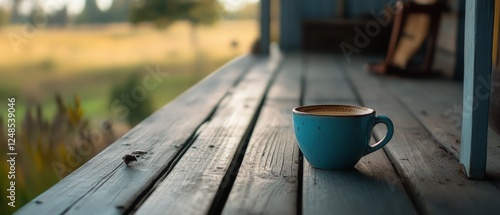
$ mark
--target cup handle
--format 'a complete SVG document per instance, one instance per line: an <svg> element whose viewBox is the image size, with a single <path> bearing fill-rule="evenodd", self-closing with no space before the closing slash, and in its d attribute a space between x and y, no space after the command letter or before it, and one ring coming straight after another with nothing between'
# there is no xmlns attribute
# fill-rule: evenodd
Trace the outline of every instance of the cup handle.
<svg viewBox="0 0 500 215"><path fill-rule="evenodd" d="M375 119L375 121L374 128L377 124L381 123L385 124L387 128L387 132L384 138L372 146L370 145L368 145L368 149L366 151L364 155L370 154L371 153L381 148L387 144L392 137L393 135L394 130L392 121L387 117L385 116L378 116Z"/></svg>

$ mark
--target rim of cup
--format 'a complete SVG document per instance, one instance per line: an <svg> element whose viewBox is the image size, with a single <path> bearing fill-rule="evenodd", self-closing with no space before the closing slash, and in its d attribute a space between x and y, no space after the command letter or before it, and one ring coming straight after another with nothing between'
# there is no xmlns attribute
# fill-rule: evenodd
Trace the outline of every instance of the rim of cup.
<svg viewBox="0 0 500 215"><path fill-rule="evenodd" d="M365 116L373 114L375 114L375 110L366 107L350 105L308 105L306 106L302 106L296 107L292 110L294 114L305 115L313 116L334 117L348 117ZM324 114L312 112L313 111L317 111L318 109L322 109L328 111L333 111L334 107L335 109L340 108L345 108L350 109L357 110L358 113L354 112L351 114L334 115ZM329 110L327 109L330 108Z"/></svg>

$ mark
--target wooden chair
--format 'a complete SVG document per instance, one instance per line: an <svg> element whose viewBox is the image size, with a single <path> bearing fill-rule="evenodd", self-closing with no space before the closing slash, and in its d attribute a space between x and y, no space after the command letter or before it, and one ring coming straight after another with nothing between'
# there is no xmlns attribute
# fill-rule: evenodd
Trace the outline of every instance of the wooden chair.
<svg viewBox="0 0 500 215"><path fill-rule="evenodd" d="M395 54L397 46L401 38L404 33L404 26L408 24L407 20L410 14L415 14L422 13L430 15L430 23L429 30L427 38L421 46L425 46L425 51L421 69L420 67L416 70L420 70L426 73L430 73L433 60L434 54L441 16L441 12L444 7L444 3L440 1L435 2L437 3L425 5L416 3L412 1L404 1L400 12L395 15L394 23L389 44L388 52L386 58L386 65L393 65L393 61Z"/></svg>

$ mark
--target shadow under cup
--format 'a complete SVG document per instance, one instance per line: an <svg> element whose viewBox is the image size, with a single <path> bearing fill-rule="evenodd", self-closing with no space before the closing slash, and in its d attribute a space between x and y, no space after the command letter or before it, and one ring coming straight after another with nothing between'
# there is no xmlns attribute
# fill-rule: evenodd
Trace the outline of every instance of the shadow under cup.
<svg viewBox="0 0 500 215"><path fill-rule="evenodd" d="M297 107L293 109L293 122L295 135L297 139L299 147L307 160L314 168L332 170L344 170L353 168L362 157L379 149L389 142L393 134L393 123L388 117L382 116L376 116L373 109L362 107L343 105L316 105L312 106L307 106ZM387 129L387 133L383 139L372 145L369 144L374 126L380 123L386 124Z"/></svg>

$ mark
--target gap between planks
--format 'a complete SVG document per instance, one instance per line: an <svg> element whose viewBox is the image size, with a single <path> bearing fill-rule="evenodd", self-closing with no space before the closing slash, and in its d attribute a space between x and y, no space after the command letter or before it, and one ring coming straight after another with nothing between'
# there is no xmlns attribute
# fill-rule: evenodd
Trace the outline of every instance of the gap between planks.
<svg viewBox="0 0 500 215"><path fill-rule="evenodd" d="M332 213L339 214L417 214L414 206L389 160L381 149L362 158L352 171L330 171L314 169L304 158L303 208L303 214L328 214ZM348 80L338 66L338 56L328 55L308 55L308 70L306 74L305 105L312 104L342 104L359 105L356 93Z"/></svg>
<svg viewBox="0 0 500 215"><path fill-rule="evenodd" d="M195 214L208 213L219 189L229 185L228 177L234 167L231 162L238 157L237 153L250 131L252 122L257 115L268 87L271 82L278 63L275 59L268 62L257 63L221 106L190 148L184 155L171 172L137 211L137 214L157 214L166 211L175 214Z"/></svg>
<svg viewBox="0 0 500 215"><path fill-rule="evenodd" d="M495 201L500 198L500 192L491 182L467 180L459 174L458 169L459 163L454 157L441 147L409 110L389 92L380 80L388 77L375 77L367 73L361 66L365 61L358 59L349 65L343 64L341 68L352 80L359 92L364 104L375 109L379 113L388 115L394 121L395 131L392 141L384 148L399 173L402 177L411 194L422 212L427 214L468 214L472 213L489 214L494 214L500 211L500 206ZM379 137L384 134L376 128L375 133Z"/></svg>
<svg viewBox="0 0 500 215"><path fill-rule="evenodd" d="M296 144L291 123L291 112L292 108L299 105L301 68L301 59L299 54L292 54L285 57L281 69L268 94L250 141L230 194L222 212L224 214L297 214L297 208L298 184L299 151Z"/></svg>
<svg viewBox="0 0 500 215"><path fill-rule="evenodd" d="M122 213L132 205L156 180L180 150L179 146L184 144L192 137L194 130L203 123L234 83L244 75L255 58L251 56L246 56L232 61L181 95L173 101L146 119L91 160L46 191L18 210L15 214L60 214L64 213L81 214L97 213L95 214ZM120 158L125 154L130 153L135 150L143 150L149 152L128 168ZM190 115L190 120L186 121L184 117ZM211 95L208 99L207 94Z"/></svg>
<svg viewBox="0 0 500 215"><path fill-rule="evenodd" d="M442 80L401 80L385 79L383 83L413 114L439 143L458 160L461 140L462 98L462 88L461 83L453 82ZM500 188L500 136L490 129L488 133L487 174L485 180L493 181ZM415 101L414 97L423 99Z"/></svg>

